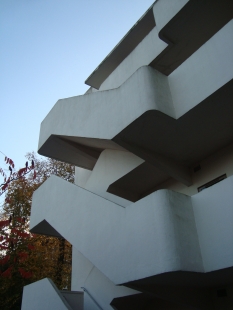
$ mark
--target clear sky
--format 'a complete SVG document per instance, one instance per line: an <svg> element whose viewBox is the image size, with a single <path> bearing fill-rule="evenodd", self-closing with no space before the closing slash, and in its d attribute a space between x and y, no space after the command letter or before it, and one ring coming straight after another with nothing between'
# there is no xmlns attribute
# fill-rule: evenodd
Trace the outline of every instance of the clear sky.
<svg viewBox="0 0 233 310"><path fill-rule="evenodd" d="M40 124L58 99L79 95L84 93L89 87L83 82L152 4L155 0L0 0L0 118L0 150L15 161L18 168L24 165L26 152L37 151ZM0 168L3 164L3 156L0 152Z"/></svg>

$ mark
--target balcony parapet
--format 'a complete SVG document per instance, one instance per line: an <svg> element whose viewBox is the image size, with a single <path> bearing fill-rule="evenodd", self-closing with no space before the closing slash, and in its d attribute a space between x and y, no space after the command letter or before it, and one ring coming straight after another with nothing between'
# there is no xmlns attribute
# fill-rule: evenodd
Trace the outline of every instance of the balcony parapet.
<svg viewBox="0 0 233 310"><path fill-rule="evenodd" d="M233 218L232 202L233 176L192 197L167 190L160 190L132 204L125 209L88 191L78 187L56 177L52 176L34 193L31 218L31 231L37 233L49 232L48 227L52 227L51 236L56 231L70 242L101 271L115 283L119 284L162 273L180 270L186 271L205 272L233 266L233 250L230 243L233 238L232 218ZM220 203L223 208L218 208Z"/></svg>
<svg viewBox="0 0 233 310"><path fill-rule="evenodd" d="M138 156L146 162L141 171L145 172L148 164L153 166L164 174L162 179L171 177L187 186L191 185L190 167L222 148L232 143L232 84L233 44L231 38L233 27L233 19L221 29L192 55L168 77L149 67L141 67L124 83L119 88L106 91L101 91L58 101L42 123L39 144L39 153L89 170L93 169L102 151L106 149L121 150L127 150ZM155 188L163 181L159 180L157 184L149 184L145 192L151 188ZM141 176L139 171L137 177L139 181ZM152 173L148 179L154 178Z"/></svg>
<svg viewBox="0 0 233 310"><path fill-rule="evenodd" d="M119 284L135 279L170 271L181 270L203 271L202 261L190 197L167 190L158 191L131 205L126 208L121 207L88 191L78 187L56 177L52 176L34 193L31 218L31 231L37 233L49 232L48 226L54 227L50 234L56 231L70 242L101 271L115 283Z"/></svg>
<svg viewBox="0 0 233 310"><path fill-rule="evenodd" d="M24 287L22 303L21 310L39 309L48 310L54 309L59 310L71 310L75 309L79 310L83 310L83 292L75 292L77 297L76 298L76 306L74 309L69 303L68 298L64 297L61 291L59 291L51 279L45 278L41 280L33 283Z"/></svg>

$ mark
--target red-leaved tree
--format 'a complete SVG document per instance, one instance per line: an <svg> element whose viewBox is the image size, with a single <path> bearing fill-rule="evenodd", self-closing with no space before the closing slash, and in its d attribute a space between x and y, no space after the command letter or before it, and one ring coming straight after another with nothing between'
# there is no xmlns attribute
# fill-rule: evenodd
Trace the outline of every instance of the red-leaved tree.
<svg viewBox="0 0 233 310"><path fill-rule="evenodd" d="M0 193L4 199L0 216L0 286L2 299L0 296L0 309L20 309L23 286L45 277L51 277L60 289L70 286L71 260L71 246L66 241L62 239L31 234L29 230L29 225L32 197L33 193L52 173L62 177L71 182L74 182L74 167L51 159L42 160L37 158L34 153L27 154L27 161L24 168L16 170L13 161L5 156L5 164L9 168L4 170L0 169L3 180Z"/></svg>

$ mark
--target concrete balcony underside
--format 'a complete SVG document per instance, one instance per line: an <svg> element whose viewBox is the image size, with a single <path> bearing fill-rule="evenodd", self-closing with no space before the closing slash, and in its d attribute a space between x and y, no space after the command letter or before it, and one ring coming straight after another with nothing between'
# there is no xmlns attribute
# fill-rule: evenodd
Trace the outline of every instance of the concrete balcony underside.
<svg viewBox="0 0 233 310"><path fill-rule="evenodd" d="M233 263L233 250L229 242L233 237L232 218L233 178L229 178L192 197L166 190L161 190L154 193L125 208L119 206L88 191L71 184L53 176L42 185L34 194L32 208L30 227L32 232L36 233L62 236L70 242L115 284L122 284L162 274L179 271L206 272L232 267ZM219 206L224 195L224 201L220 211ZM205 229L206 224L209 228L207 233Z"/></svg>
<svg viewBox="0 0 233 310"><path fill-rule="evenodd" d="M168 47L158 56L155 59L150 65L157 70L166 75L170 74L184 62L189 57L226 24L233 18L233 4L231 0L227 0L219 1L215 0L201 1L192 0L187 2L175 16L165 24L165 26L160 30L159 37L168 44ZM163 15L157 8L156 3L154 7L155 23L157 18L164 18L159 16L159 14ZM160 5L162 10L163 3L161 3Z"/></svg>
<svg viewBox="0 0 233 310"><path fill-rule="evenodd" d="M190 171L196 163L200 161L228 145L233 141L233 123L232 119L233 111L233 79L197 106L176 120L168 116L157 111L148 111L113 138L113 141L139 157L145 160L145 162L109 186L108 191L123 198L136 201L153 191L160 189L162 182L171 177L188 186L191 185Z"/></svg>
<svg viewBox="0 0 233 310"><path fill-rule="evenodd" d="M127 150L146 161L124 177L109 186L109 192L131 201L136 201L155 190L161 188L161 184L171 178L188 186L192 185L190 170L195 164L233 142L233 82L232 78L233 50L232 32L233 28L233 19L192 55L168 77L149 67L141 67L118 88L105 91L101 91L58 101L42 123L40 132L39 149L40 154L79 166L86 169L92 170L96 163L101 152L106 149L119 150ZM145 181L141 187L141 179Z"/></svg>
<svg viewBox="0 0 233 310"><path fill-rule="evenodd" d="M210 310L215 309L216 303L224 302L224 298L219 298L217 294L220 288L227 288L228 296L230 296L232 289L233 268L228 268L226 269L205 274L202 274L182 272L170 273L162 275L152 279L146 279L125 284L125 285L142 291L144 293L127 296L114 298L111 304L115 309L122 310L127 310L131 309L138 310L144 309L146 310L155 309L188 310L197 309ZM216 309L232 309L229 301L229 307L225 308L223 305Z"/></svg>
<svg viewBox="0 0 233 310"><path fill-rule="evenodd" d="M87 79L85 83L97 89L98 89L105 80L142 40L155 25L159 29L159 38L168 44L167 48L149 64L151 66L160 72L166 75L170 74L207 41L226 24L233 18L233 4L231 0L227 0L219 1L215 0L201 1L192 0L188 1L177 2L173 4L173 8L177 13L173 16L168 17L169 7L170 3L166 1L154 4L141 19L126 35L120 42Z"/></svg>
<svg viewBox="0 0 233 310"><path fill-rule="evenodd" d="M77 136L70 136L63 134L52 134L41 146L39 150L40 154L73 164L82 167L92 170L100 154L104 149L127 150L142 158L145 162L109 186L108 192L132 201L136 201L153 191L161 188L161 184L171 178L175 179L188 186L191 185L190 169L198 162L233 142L233 124L232 120L233 110L233 80L231 80L177 120L159 111L153 110L146 111L117 134L111 138L108 133L112 131L111 128L115 126L114 121L105 127L110 129L102 131L102 138L86 138L78 136L85 130L79 126L79 133L77 129ZM68 127L79 123L73 115L79 115L79 107L77 103L75 111L72 112L70 120L66 118L62 111L59 117L64 117L64 121L59 131L62 132L66 122ZM87 118L87 125L80 121L85 126L90 125L90 121ZM52 128L52 132L56 133L56 128ZM55 121L59 123L59 120L54 116ZM94 131L91 135L95 136ZM122 115L123 120L126 117Z"/></svg>

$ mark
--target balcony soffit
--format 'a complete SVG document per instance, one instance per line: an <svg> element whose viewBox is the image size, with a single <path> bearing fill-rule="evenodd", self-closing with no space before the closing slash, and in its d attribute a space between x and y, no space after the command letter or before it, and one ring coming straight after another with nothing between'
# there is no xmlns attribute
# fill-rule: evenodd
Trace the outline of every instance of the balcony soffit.
<svg viewBox="0 0 233 310"><path fill-rule="evenodd" d="M160 307L166 307L166 309L174 308L177 309L181 307L181 305L185 305L186 310L188 305L190 308L202 306L204 308L208 307L209 298L208 297L210 288L214 289L218 289L227 285L231 285L233 274L233 267L225 269L204 273L182 271L170 272L139 280L134 281L124 284L126 286L132 289L144 292L144 293L134 295L115 298L112 300L111 305L117 308L120 307L124 308L125 304L128 308L132 307L138 309L148 304L150 306L152 305ZM197 300L197 296L202 296L201 301ZM206 295L206 299L202 298Z"/></svg>
<svg viewBox="0 0 233 310"><path fill-rule="evenodd" d="M202 1L190 0L163 28L159 33L159 37L168 44L164 51L152 61L149 65L165 75L169 75L225 25L233 18L233 2L230 0L212 0ZM85 82L88 85L98 89L103 82L132 51L155 26L156 22L154 19L153 8L154 4L156 10L156 4L154 3L143 16L101 63L87 79Z"/></svg>
<svg viewBox="0 0 233 310"><path fill-rule="evenodd" d="M155 26L153 11L153 4L139 20L129 31L123 38L116 46L106 57L100 64L86 80L84 83L95 88L98 89L103 82L116 68L133 50L146 36Z"/></svg>
<svg viewBox="0 0 233 310"><path fill-rule="evenodd" d="M233 18L233 2L230 0L217 1L219 0L210 0L202 1L190 0L164 27L159 33L159 37L169 45L151 62L151 66L165 75L169 75L206 42Z"/></svg>
<svg viewBox="0 0 233 310"><path fill-rule="evenodd" d="M64 161L86 169L92 170L99 156L103 149L107 148L119 150L127 150L147 161L139 166L109 186L109 191L113 193L119 192L119 196L134 201L138 199L157 187L160 188L160 184L172 177L189 186L191 181L189 170L195 164L229 144L233 142L233 79L226 84L198 105L176 120L158 111L152 110L146 112L125 128L111 140L51 135L39 150L40 154ZM127 191L129 198L124 196ZM144 178L143 187L141 185ZM144 177L146 172L147 178Z"/></svg>
<svg viewBox="0 0 233 310"><path fill-rule="evenodd" d="M127 127L112 140L114 141L145 160L145 162L109 186L108 192L118 195L131 201L135 201L156 190L161 188L161 184L171 177L187 185L190 170L195 164L233 142L233 81L231 81L210 96L197 106L176 120L158 111L148 111ZM160 175L155 169L160 170ZM161 161L165 165L161 167ZM182 169L184 169L184 173L182 175Z"/></svg>

